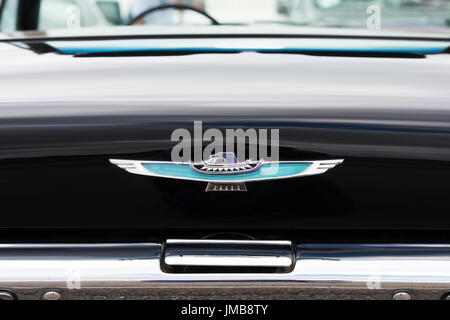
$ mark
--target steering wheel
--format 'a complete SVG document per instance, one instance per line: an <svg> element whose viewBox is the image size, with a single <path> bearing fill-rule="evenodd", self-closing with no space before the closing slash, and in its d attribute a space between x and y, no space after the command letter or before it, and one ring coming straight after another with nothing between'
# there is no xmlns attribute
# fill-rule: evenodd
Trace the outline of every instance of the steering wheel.
<svg viewBox="0 0 450 320"><path fill-rule="evenodd" d="M185 9L189 10L194 11L206 17L210 20L211 20L212 25L220 25L220 23L206 12L200 9L196 8L192 6L180 4L165 4L167 5L162 5L148 9L143 12L129 22L129 26L134 24L145 16L153 12L162 10L167 9Z"/></svg>

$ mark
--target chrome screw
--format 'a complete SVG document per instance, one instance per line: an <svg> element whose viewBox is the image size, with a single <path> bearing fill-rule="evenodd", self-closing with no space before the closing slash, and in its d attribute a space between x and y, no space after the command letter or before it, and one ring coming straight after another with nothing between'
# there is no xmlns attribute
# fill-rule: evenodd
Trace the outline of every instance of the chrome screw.
<svg viewBox="0 0 450 320"><path fill-rule="evenodd" d="M395 293L392 298L394 300L411 300L411 296L408 292L402 291Z"/></svg>
<svg viewBox="0 0 450 320"><path fill-rule="evenodd" d="M42 297L43 300L59 300L61 298L61 294L59 292L55 291L47 291Z"/></svg>

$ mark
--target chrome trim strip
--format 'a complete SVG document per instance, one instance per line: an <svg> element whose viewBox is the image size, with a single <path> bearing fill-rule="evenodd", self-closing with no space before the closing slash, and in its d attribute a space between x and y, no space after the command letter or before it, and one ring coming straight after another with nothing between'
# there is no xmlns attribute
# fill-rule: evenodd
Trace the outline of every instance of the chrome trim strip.
<svg viewBox="0 0 450 320"><path fill-rule="evenodd" d="M360 245L314 244L300 245L296 247L296 262L293 271L286 273L166 273L161 270L160 260L161 245L156 243L142 244L61 245L19 245L9 244L0 246L0 287L17 292L17 290L50 288L65 290L92 289L116 289L206 287L281 287L324 289L341 289L345 288L370 290L407 288L417 290L450 290L450 245L410 245L392 244ZM108 254L97 256L105 249L110 250ZM115 256L115 250L120 253Z"/></svg>
<svg viewBox="0 0 450 320"><path fill-rule="evenodd" d="M291 241L279 240L268 240L270 241L264 240L224 240L202 239L199 240L195 239L170 239L166 240L166 244L232 244L255 245L272 245L289 246L293 245Z"/></svg>
<svg viewBox="0 0 450 320"><path fill-rule="evenodd" d="M170 256L165 258L165 263L170 266L221 266L264 267L290 267L292 264L292 259L288 257L270 257L254 256L250 255L246 256L232 256L222 255L224 256L216 255L213 256L209 255L182 255L180 256Z"/></svg>
<svg viewBox="0 0 450 320"><path fill-rule="evenodd" d="M186 240L170 239L165 241L164 250L162 256L162 266L197 266L222 267L263 267L292 268L294 261L294 256L292 248L292 243L289 241L269 241L247 240ZM291 269L284 269L285 273Z"/></svg>
<svg viewBox="0 0 450 320"><path fill-rule="evenodd" d="M142 243L128 244L123 244L0 244L0 271L4 260L28 260L32 261L39 260L43 261L62 260L90 260L88 261L119 259L142 259L159 258L161 245L160 244Z"/></svg>

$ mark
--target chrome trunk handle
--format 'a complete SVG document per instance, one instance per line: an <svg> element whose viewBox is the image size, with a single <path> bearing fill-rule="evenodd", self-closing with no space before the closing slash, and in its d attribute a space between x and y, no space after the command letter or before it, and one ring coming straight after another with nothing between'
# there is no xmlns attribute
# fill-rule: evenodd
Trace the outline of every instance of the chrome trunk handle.
<svg viewBox="0 0 450 320"><path fill-rule="evenodd" d="M246 240L188 240L170 239L165 242L163 246L161 261L161 269L166 272L171 273L203 273L207 272L212 273L257 272L289 272L293 269L295 262L295 254L290 241L268 241Z"/></svg>

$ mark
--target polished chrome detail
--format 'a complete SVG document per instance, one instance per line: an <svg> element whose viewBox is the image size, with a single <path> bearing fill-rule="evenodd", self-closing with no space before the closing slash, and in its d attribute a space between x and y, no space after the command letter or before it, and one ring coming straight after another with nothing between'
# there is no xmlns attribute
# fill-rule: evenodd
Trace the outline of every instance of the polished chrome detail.
<svg viewBox="0 0 450 320"><path fill-rule="evenodd" d="M289 267L292 263L292 259L289 257L267 257L252 255L243 255L230 257L226 255L214 255L210 256L200 255L179 255L177 256L170 256L165 258L165 263L172 266L241 266L264 267Z"/></svg>
<svg viewBox="0 0 450 320"><path fill-rule="evenodd" d="M163 265L172 266L199 266L222 267L261 267L292 268L294 261L293 253L290 241L268 241L246 240L167 240L165 244L165 249L163 255Z"/></svg>
<svg viewBox="0 0 450 320"><path fill-rule="evenodd" d="M203 174L216 175L238 175L251 173L256 171L260 169L263 164L262 160L258 161L254 161L248 160L244 162L238 162L236 158L234 153L228 152L224 152L213 155L211 155L209 159L203 162L199 163L190 163L191 168L195 171Z"/></svg>
<svg viewBox="0 0 450 320"><path fill-rule="evenodd" d="M313 175L322 174L340 164L344 162L343 158L338 160L334 160L316 161L311 161L312 165L302 174L304 175ZM288 162L283 162L286 163L290 163Z"/></svg>
<svg viewBox="0 0 450 320"><path fill-rule="evenodd" d="M402 291L395 293L392 298L394 300L411 300L411 296L408 292Z"/></svg>
<svg viewBox="0 0 450 320"><path fill-rule="evenodd" d="M108 292L114 292L118 290L164 288L168 290L172 288L231 288L266 288L277 287L314 290L323 290L329 294L332 290L349 290L369 297L383 292L385 298L390 299L394 293L405 288L413 290L415 295L423 292L438 300L450 287L450 245L392 244L306 244L296 246L295 264L289 273L260 273L256 272L244 273L166 273L161 268L161 245L154 243L131 244L65 245L42 244L38 245L8 244L0 245L0 287L18 294L31 289L41 289L61 292L65 290L75 297L79 291L84 296L92 290ZM67 282L72 270L80 275L80 289L68 289ZM371 287L367 285L374 279L379 282L379 287Z"/></svg>
<svg viewBox="0 0 450 320"><path fill-rule="evenodd" d="M222 244L229 245L233 244L246 245L270 245L285 246L289 246L293 243L291 241L283 240L233 240L219 239L221 240L215 239L168 239L165 243L172 244Z"/></svg>
<svg viewBox="0 0 450 320"><path fill-rule="evenodd" d="M130 173L142 175L150 175L146 169L142 166L142 161L126 160L122 160L110 159L111 163L116 165L120 168L125 170Z"/></svg>
<svg viewBox="0 0 450 320"><path fill-rule="evenodd" d="M209 182L210 184L205 191L247 191L242 184L249 182L291 178L321 174L343 162L344 160L294 161L248 161L238 163L233 153L220 153L213 156L207 161L199 163L166 162L162 161L141 161L110 159L111 163L133 174L184 180ZM234 185L241 184L237 187L226 187L226 185Z"/></svg>
<svg viewBox="0 0 450 320"><path fill-rule="evenodd" d="M245 183L231 183L233 184L208 183L208 184L205 190L206 192L217 191L247 191L247 188Z"/></svg>
<svg viewBox="0 0 450 320"><path fill-rule="evenodd" d="M16 299L14 295L11 292L7 291L2 291L4 290L0 291L0 300L14 300Z"/></svg>
<svg viewBox="0 0 450 320"><path fill-rule="evenodd" d="M61 299L61 294L59 292L55 291L47 291L47 292L43 294L42 299L45 300L57 300Z"/></svg>
<svg viewBox="0 0 450 320"><path fill-rule="evenodd" d="M191 163L160 161L123 160L113 159L108 160L113 164L125 170L130 173L149 176L167 178L196 181L219 183L225 182L214 178L214 175L208 174L201 178L183 178L172 176L157 174L147 170L143 166L143 164L163 164L191 166ZM291 161L269 162L263 162L263 164L295 164L306 163L311 165L307 169L300 173L292 176L279 178L280 177L269 177L257 180L258 181L264 181L269 180L290 178L322 174L333 168L344 161L342 158L338 160L314 161ZM249 178L240 178L237 174L236 177L231 183L240 183L252 181L256 181Z"/></svg>

